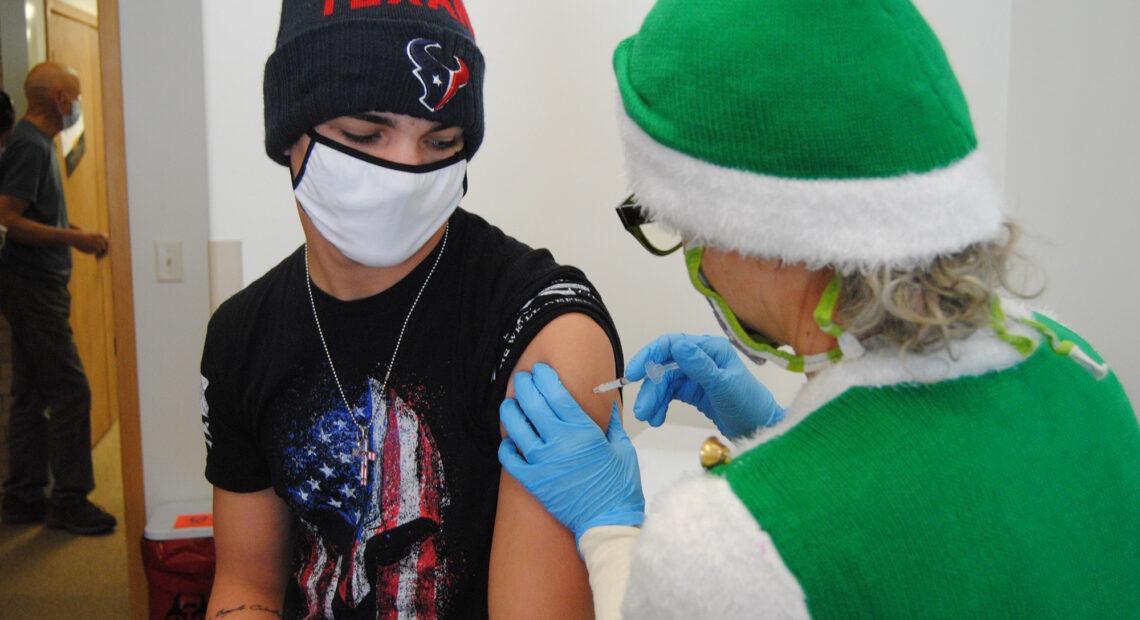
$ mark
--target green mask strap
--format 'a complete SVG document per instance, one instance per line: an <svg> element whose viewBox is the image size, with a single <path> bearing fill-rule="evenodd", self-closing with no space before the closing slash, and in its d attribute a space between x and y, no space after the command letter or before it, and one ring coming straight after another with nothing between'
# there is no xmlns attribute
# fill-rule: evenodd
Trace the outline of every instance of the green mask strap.
<svg viewBox="0 0 1140 620"><path fill-rule="evenodd" d="M1036 349L1038 345L1033 339L1024 336L1020 336L1009 333L1007 326L1007 318L1001 306L999 298L995 295L992 299L990 306L991 314L991 326L998 338L1013 346L1021 355L1026 357L1032 354Z"/></svg>
<svg viewBox="0 0 1140 620"><path fill-rule="evenodd" d="M809 356L796 355L777 348L777 343L745 328L722 297L708 285L700 271L704 248L699 246L685 249L684 253L687 269L694 288L714 303L722 320L740 342L761 356L793 372L812 372L831 365L843 358L845 353L855 359L862 355L863 349L855 338L846 334L831 321L839 294L839 279L838 274L827 287L814 313L815 320L825 332L840 339L840 346L823 353Z"/></svg>
<svg viewBox="0 0 1140 620"><path fill-rule="evenodd" d="M1077 344L1071 341L1063 340L1051 329L1042 323L1028 318L1019 318L1020 322L1033 328L1043 335L1054 353L1068 357L1084 369L1097 380L1105 378L1110 370L1107 364L1096 362ZM991 324L998 337L1012 346L1024 356L1030 355L1037 349L1038 343L1027 337L1010 334L1006 326L1007 318L1001 307L1000 300L995 296L991 304Z"/></svg>
<svg viewBox="0 0 1140 620"><path fill-rule="evenodd" d="M713 301L721 311L723 317L734 334L742 341L758 351L768 352L786 359L792 357L787 353L775 348L776 343L758 333L746 330L721 296L708 285L700 271L700 266L704 248L700 247L685 248L684 255L687 269L692 283L696 290Z"/></svg>
<svg viewBox="0 0 1140 620"><path fill-rule="evenodd" d="M833 321L835 311L841 291L841 276L836 272L825 289L813 314L815 320L821 330L837 339L840 354L835 360L845 357L849 359L859 359L865 352L863 346L855 336L844 331Z"/></svg>

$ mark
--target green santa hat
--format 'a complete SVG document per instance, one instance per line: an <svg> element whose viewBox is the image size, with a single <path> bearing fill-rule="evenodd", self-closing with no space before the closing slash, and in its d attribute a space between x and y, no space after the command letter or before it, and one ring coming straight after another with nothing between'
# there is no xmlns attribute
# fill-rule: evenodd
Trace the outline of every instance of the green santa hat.
<svg viewBox="0 0 1140 620"><path fill-rule="evenodd" d="M637 34L620 43L613 58L624 112L619 115L630 185L651 218L698 244L815 267L833 266L844 272L884 267L910 269L1002 234L1002 207L980 156L966 101L937 38L910 1L893 0L658 0Z"/></svg>

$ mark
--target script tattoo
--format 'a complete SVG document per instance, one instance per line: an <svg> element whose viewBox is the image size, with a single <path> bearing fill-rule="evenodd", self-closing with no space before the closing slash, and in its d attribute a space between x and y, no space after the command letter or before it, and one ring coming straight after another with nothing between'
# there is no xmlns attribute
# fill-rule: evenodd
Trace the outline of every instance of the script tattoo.
<svg viewBox="0 0 1140 620"><path fill-rule="evenodd" d="M231 608L218 610L214 615L211 620L225 617L237 612L244 611L256 612L257 611L268 613L278 618L282 618L282 611L258 604L248 605L243 604L239 606Z"/></svg>

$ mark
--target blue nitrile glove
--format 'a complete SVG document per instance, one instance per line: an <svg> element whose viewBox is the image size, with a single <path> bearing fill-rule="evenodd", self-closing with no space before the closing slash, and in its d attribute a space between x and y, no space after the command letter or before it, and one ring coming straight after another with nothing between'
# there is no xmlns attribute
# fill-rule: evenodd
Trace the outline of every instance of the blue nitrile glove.
<svg viewBox="0 0 1140 620"><path fill-rule="evenodd" d="M751 435L760 427L773 425L784 418L784 409L777 403L769 390L755 378L738 356L731 343L725 337L682 334L668 334L659 337L636 354L627 365L625 376L634 382L646 376L645 363L650 360L660 364L676 361L678 368L667 373L659 383L643 382L633 407L635 418L659 427L664 421L669 403L675 398L694 406L708 417L727 438L734 439Z"/></svg>
<svg viewBox="0 0 1140 620"><path fill-rule="evenodd" d="M608 433L604 434L594 421L585 413L562 384L555 370L540 362L529 372L516 373L514 380L514 399L506 399L500 407L500 419L508 435L502 442L499 451L499 459L504 468L542 503L551 514L574 533L577 541L589 528L606 525L640 526L644 519L644 499L635 449L621 424L616 402L613 408Z"/></svg>

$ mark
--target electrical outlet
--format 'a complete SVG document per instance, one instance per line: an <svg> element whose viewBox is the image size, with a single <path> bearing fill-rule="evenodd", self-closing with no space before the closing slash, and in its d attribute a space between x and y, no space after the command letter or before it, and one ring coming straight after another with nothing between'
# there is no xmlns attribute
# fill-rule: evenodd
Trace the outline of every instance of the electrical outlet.
<svg viewBox="0 0 1140 620"><path fill-rule="evenodd" d="M156 278L157 282L181 282L183 278L182 267L181 242L177 240L161 240L155 242Z"/></svg>

